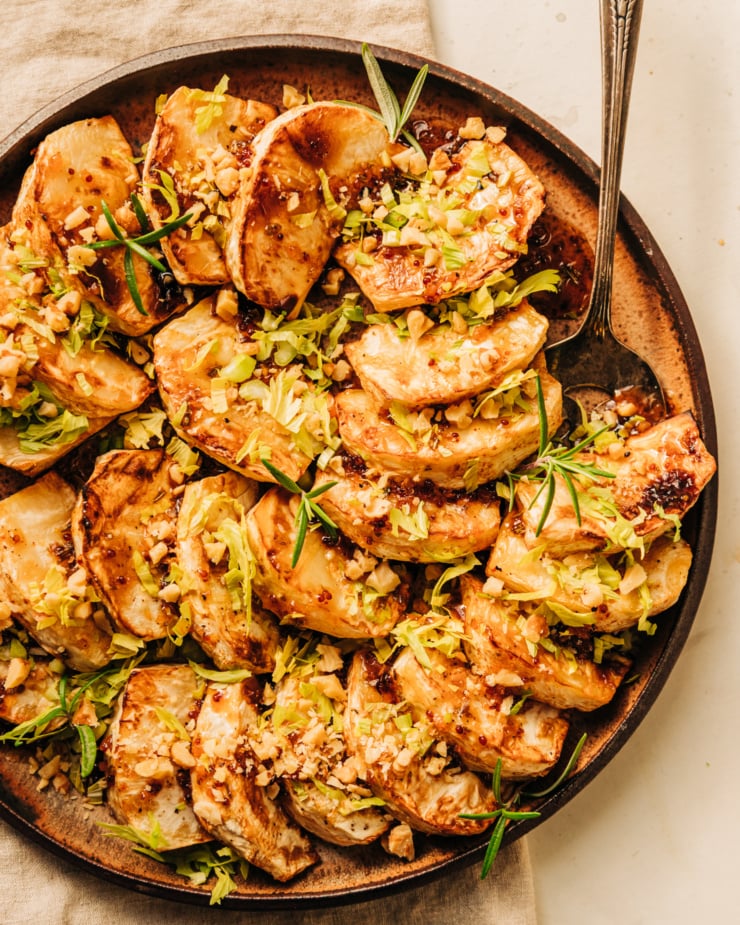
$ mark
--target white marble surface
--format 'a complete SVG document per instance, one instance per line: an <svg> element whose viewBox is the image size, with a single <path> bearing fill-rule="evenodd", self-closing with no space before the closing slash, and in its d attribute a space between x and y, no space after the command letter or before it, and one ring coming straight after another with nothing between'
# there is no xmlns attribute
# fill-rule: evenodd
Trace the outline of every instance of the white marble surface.
<svg viewBox="0 0 740 925"><path fill-rule="evenodd" d="M738 36L740 32L740 4L681 0L647 0L643 16L624 163L623 190L651 229L681 285L700 335L712 385L720 438L720 519L710 580L688 642L655 706L624 749L583 793L530 836L541 925L656 924L736 921L738 831L740 824L737 771L740 761L740 733L737 711L740 700L740 621L733 593L740 584L740 493L737 480L740 451L736 383L740 354L740 120ZM430 0L439 59L508 93L555 125L598 162L600 87L598 5L595 0L530 0L515 4L498 0Z"/></svg>

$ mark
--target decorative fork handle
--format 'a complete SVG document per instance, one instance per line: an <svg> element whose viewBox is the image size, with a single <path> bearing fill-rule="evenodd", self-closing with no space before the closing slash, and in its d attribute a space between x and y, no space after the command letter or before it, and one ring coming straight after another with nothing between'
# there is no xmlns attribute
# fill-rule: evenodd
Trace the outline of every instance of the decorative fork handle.
<svg viewBox="0 0 740 925"><path fill-rule="evenodd" d="M601 0L602 100L602 163L599 196L599 206L593 282L589 314L583 326L590 325L598 336L603 337L610 324L614 255L619 206L621 172L630 94L637 48L643 0Z"/></svg>

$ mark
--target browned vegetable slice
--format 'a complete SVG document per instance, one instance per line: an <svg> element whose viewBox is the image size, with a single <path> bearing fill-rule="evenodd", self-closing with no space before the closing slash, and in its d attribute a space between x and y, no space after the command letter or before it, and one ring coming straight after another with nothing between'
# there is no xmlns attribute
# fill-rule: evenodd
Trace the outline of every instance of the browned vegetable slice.
<svg viewBox="0 0 740 925"><path fill-rule="evenodd" d="M379 561L347 543L325 543L319 531L308 529L299 560L293 566L292 559L298 536L296 521L298 498L281 489L271 488L247 514L247 535L256 566L254 587L264 606L278 615L286 623L343 638L381 637L389 632L404 612L406 589L402 576L385 561Z"/></svg>
<svg viewBox="0 0 740 925"><path fill-rule="evenodd" d="M211 840L211 836L201 825L191 809L188 790L183 784L194 761L191 754L189 736L198 707L199 689L203 682L189 666L180 664L160 664L134 669L117 703L110 728L102 745L107 761L107 801L116 819L155 841L159 850L167 851L199 844Z"/></svg>
<svg viewBox="0 0 740 925"><path fill-rule="evenodd" d="M578 454L575 461L596 467L612 474L613 478L601 478L578 485L579 493L580 523L569 491L561 476L556 475L554 501L545 524L539 529L547 493L540 490L541 485L535 481L517 483L517 502L529 548L542 544L554 555L581 550L617 551L631 544L639 544L675 528L675 520L683 517L696 501L701 491L716 472L716 463L703 444L695 419L690 413L683 413L663 420L637 435L610 446L600 452L589 449Z"/></svg>
<svg viewBox="0 0 740 925"><path fill-rule="evenodd" d="M388 407L394 400L414 410L437 404L452 404L477 395L503 381L507 374L529 366L544 344L549 322L526 302L489 323L472 326L461 332L448 323L436 324L420 336L402 335L395 323L370 324L360 338L345 345L345 352L363 387L380 407ZM413 326L413 316L409 315L409 332Z"/></svg>
<svg viewBox="0 0 740 925"><path fill-rule="evenodd" d="M248 735L256 730L258 719L256 705L258 697L252 680L228 684L209 683L198 716L192 747L195 764L191 772L193 808L201 823L213 837L230 846L248 861L282 882L289 880L317 862L318 857L305 834L287 817L276 799L277 787L260 783L259 763L247 741Z"/></svg>
<svg viewBox="0 0 740 925"><path fill-rule="evenodd" d="M358 459L345 457L340 471L330 467L316 475L314 487L337 482L321 495L320 504L345 536L376 557L416 562L432 562L447 561L481 550L490 548L497 534L500 521L499 499L490 489L480 489L474 492L443 490L431 483L411 479L397 480L370 473Z"/></svg>
<svg viewBox="0 0 740 925"><path fill-rule="evenodd" d="M55 253L60 255L62 275L75 277L83 286L84 294L109 320L114 329L133 336L145 333L167 316L171 310L160 301L159 289L149 264L139 256L132 257L137 286L146 314L141 314L127 285L123 246L93 251L84 246L94 241L112 239L113 235L103 215L102 202L106 204L124 234L135 236L141 233L140 225L127 200L140 182L132 150L112 115L70 123L47 135L38 146L33 163L25 175L12 217L13 228L28 229L27 243L31 251L54 262Z"/></svg>
<svg viewBox="0 0 740 925"><path fill-rule="evenodd" d="M655 538L643 556L624 556L618 553L608 558L601 553L577 552L554 557L543 546L531 551L525 542L520 518L513 513L504 520L486 566L486 574L500 581L508 590L529 595L539 594L540 600L553 602L583 616L584 622L598 632L620 632L668 609L677 601L686 583L692 559L691 549L685 541L666 536Z"/></svg>
<svg viewBox="0 0 740 925"><path fill-rule="evenodd" d="M535 403L530 401L529 410L519 409L490 418L465 414L456 426L433 408L417 413L391 409L395 419L386 411L378 411L371 397L361 389L347 389L336 396L336 407L340 433L346 449L363 459L368 467L395 477L428 479L440 486L449 489L469 488L495 479L516 466L537 450L539 438L539 418ZM557 382L542 369L540 375L545 401L549 433L554 433L561 420L561 389Z"/></svg>
<svg viewBox="0 0 740 925"><path fill-rule="evenodd" d="M74 512L72 530L77 557L84 565L97 592L106 605L112 619L120 630L148 640L164 637L177 621L176 603L180 593L176 583L168 580L168 572L174 559L177 501L174 491L182 481L181 471L163 449L149 450L114 450L98 458L92 474L81 490Z"/></svg>
<svg viewBox="0 0 740 925"><path fill-rule="evenodd" d="M629 667L627 659L615 664L599 664L563 646L547 647L550 635L545 618L524 605L491 598L483 593L483 582L469 575L461 578L462 601L466 630L465 651L475 670L484 677L506 677L508 686L529 690L534 699L561 709L594 710L610 702Z"/></svg>
<svg viewBox="0 0 740 925"><path fill-rule="evenodd" d="M289 477L297 480L310 464L310 458L296 446L293 434L264 408L266 403L258 397L241 398L237 383L228 383L224 394L225 404L214 405L214 380L223 379L221 370L239 357L252 357L257 347L240 327L235 311L228 314L220 309L225 299L213 294L202 301L184 315L169 322L154 336L154 361L159 391L165 410L176 431L186 440L229 467L260 481L273 481L260 460L264 456ZM287 370L283 370L283 381L288 389ZM301 386L308 386L303 377L298 376ZM269 391L269 384L263 383L263 392ZM276 380L274 388L281 388Z"/></svg>
<svg viewBox="0 0 740 925"><path fill-rule="evenodd" d="M359 191L381 167L381 156L390 143L384 125L365 111L346 104L321 101L290 109L269 123L255 139L250 170L235 199L225 251L226 263L235 287L253 301L268 308L292 310L301 305L324 268L343 223L345 209L334 200ZM320 170L324 172L326 185L323 191Z"/></svg>
<svg viewBox="0 0 740 925"><path fill-rule="evenodd" d="M69 533L75 500L73 487L55 473L49 472L32 484L0 501L0 587L14 617L46 651L65 660L70 666L80 671L94 670L107 664L111 657L109 651L111 636L103 613L97 623L94 614L99 607L91 586L92 580L76 560Z"/></svg>
<svg viewBox="0 0 740 925"><path fill-rule="evenodd" d="M501 777L519 779L543 775L553 767L559 758L568 728L568 722L555 708L529 700L516 712L511 711L518 697L503 685L487 684L486 679L472 673L469 667L434 650L425 651L428 665L421 665L411 648L402 651L391 666L402 698L412 704L418 718L424 718L433 725L438 735L454 747L461 760L470 769L491 773L495 772L500 761Z"/></svg>
<svg viewBox="0 0 740 925"><path fill-rule="evenodd" d="M277 113L273 106L252 100L243 100L221 91L220 87L207 91L181 86L168 97L158 114L148 146L142 173L145 203L157 229L179 215L191 214L191 222L162 239L161 248L175 277L181 285L219 285L230 282L222 251L231 210L230 203L239 188L240 176L251 156L250 145L254 137Z"/></svg>
<svg viewBox="0 0 740 925"><path fill-rule="evenodd" d="M245 515L257 500L257 485L233 471L188 483L183 493L177 521L177 561L187 577L181 603L189 607L192 623L190 633L220 669L245 668L258 672L272 672L279 638L278 622L252 596L249 580L250 565L244 529Z"/></svg>
<svg viewBox="0 0 740 925"><path fill-rule="evenodd" d="M405 227L390 240L385 235L366 260L357 260L358 243L354 241L341 244L335 251L336 260L346 268L378 311L391 311L426 303L435 304L452 296L477 289L492 273L510 268L526 249L527 238L544 205L544 187L522 159L507 145L496 137L503 133L495 128L485 134L481 125L481 137L468 140L458 152L449 157L441 150L437 155L438 170L434 171L435 155L430 160L432 171L411 195L421 204L411 232L404 237Z"/></svg>
<svg viewBox="0 0 740 925"><path fill-rule="evenodd" d="M395 690L388 667L380 665L370 652L361 650L353 658L348 680L348 704L345 728L348 746L357 759L361 774L376 794L386 801L389 812L418 831L438 835L472 835L480 833L490 825L490 820L461 819L461 814L475 814L491 812L497 808L491 790L476 773L461 769L443 743L439 743L432 727L422 722L414 721L409 708Z"/></svg>

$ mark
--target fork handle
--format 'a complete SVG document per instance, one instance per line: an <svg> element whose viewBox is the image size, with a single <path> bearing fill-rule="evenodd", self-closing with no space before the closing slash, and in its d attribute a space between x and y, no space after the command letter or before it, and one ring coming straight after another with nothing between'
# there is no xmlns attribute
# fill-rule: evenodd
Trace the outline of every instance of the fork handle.
<svg viewBox="0 0 740 925"><path fill-rule="evenodd" d="M589 325L602 339L610 325L610 321L615 243L619 209L621 173L629 102L637 48L643 0L601 0L600 10L602 67L602 163L599 193L599 205L594 267L594 277L589 314L583 326Z"/></svg>

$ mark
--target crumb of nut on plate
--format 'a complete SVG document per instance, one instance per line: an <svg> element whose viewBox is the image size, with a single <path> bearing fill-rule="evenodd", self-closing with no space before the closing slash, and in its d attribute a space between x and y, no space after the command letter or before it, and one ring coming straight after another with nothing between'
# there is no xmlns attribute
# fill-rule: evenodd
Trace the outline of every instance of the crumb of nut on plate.
<svg viewBox="0 0 740 925"><path fill-rule="evenodd" d="M109 809L105 831L166 864L173 860L222 900L252 866L285 883L321 865L322 844L351 852L376 842L391 855L411 860L424 836L488 837L487 873L508 823L537 816L537 794L562 782L578 757L577 718L605 706L629 679L635 650L647 644L688 580L693 553L680 525L716 469L692 414L680 410L657 422L612 401L564 432L561 385L547 370L544 348L551 320L537 308L544 296L565 292L557 266L527 267L528 241L547 217L547 189L499 126L476 114L444 126L412 121L427 75L423 67L401 105L366 46L362 55L380 112L287 85L280 104L231 95L227 76L211 87L180 87L158 100L140 156L111 115L92 116L56 128L39 142L0 240L0 461L24 482L0 502L0 744L25 747L37 784Z"/></svg>

